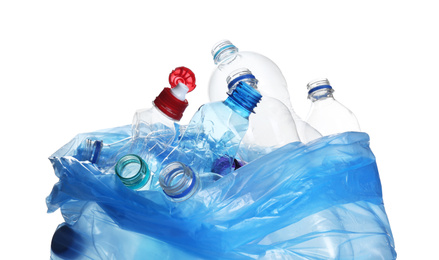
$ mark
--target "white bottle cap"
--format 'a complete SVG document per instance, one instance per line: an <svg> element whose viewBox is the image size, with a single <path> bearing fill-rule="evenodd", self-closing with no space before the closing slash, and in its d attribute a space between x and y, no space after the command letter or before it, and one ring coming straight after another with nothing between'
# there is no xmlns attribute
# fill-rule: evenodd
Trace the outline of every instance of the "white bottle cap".
<svg viewBox="0 0 439 260"><path fill-rule="evenodd" d="M185 100L185 97L189 90L189 89L186 85L182 83L178 83L175 87L171 89L171 91L174 96L175 97L180 100L183 101Z"/></svg>

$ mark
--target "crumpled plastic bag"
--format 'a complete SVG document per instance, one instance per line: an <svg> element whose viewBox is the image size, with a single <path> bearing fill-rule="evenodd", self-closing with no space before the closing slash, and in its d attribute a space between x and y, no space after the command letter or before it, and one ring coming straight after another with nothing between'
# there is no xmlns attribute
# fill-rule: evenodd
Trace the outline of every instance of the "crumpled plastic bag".
<svg viewBox="0 0 439 260"><path fill-rule="evenodd" d="M60 208L65 221L55 234L52 246L52 259L288 259L396 259L393 237L383 204L381 186L375 158L369 147L369 138L366 133L350 132L324 137L307 144L297 142L288 144L234 171L201 190L188 200L179 203L171 202L161 190L133 191L124 186L115 174L105 174L105 160L101 158L97 164L79 160L75 157L79 144L88 137L99 138L105 143L118 144L109 147L104 154L116 153L124 143L129 141L130 125L87 134L81 134L49 158L59 179L47 199L48 212L53 212Z"/></svg>

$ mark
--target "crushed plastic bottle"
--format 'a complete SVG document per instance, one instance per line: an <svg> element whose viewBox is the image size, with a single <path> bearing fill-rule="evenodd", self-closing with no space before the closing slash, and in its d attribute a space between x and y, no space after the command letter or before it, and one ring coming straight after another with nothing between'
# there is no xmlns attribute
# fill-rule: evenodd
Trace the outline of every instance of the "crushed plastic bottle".
<svg viewBox="0 0 439 260"><path fill-rule="evenodd" d="M268 97L279 100L288 108L295 122L298 133L301 141L305 143L322 136L318 132L301 119L295 112L291 103L286 81L282 73L276 64L268 58L258 53L246 51L239 51L237 47L228 40L223 40L215 44L212 49L212 53L215 65L217 65L210 78L209 85L209 97L211 102L224 100L231 90L227 91L224 87L224 83L229 74L241 68L247 68L258 77L258 89L264 98Z"/></svg>
<svg viewBox="0 0 439 260"><path fill-rule="evenodd" d="M112 161L113 168L107 173L116 173L117 164L124 156L129 155L137 156L142 159L147 166L150 172L157 172L157 163L163 159L162 154L171 144L177 140L180 135L181 126L178 123L182 117L185 110L188 105L185 95L195 89L195 76L191 70L185 67L178 67L169 74L169 83L172 88L164 88L160 94L155 99L151 108L136 111L132 125L132 139L113 156ZM135 184L130 184L130 181L126 182L123 176L118 175L124 183L129 183L127 186L136 190L150 187L143 182Z"/></svg>
<svg viewBox="0 0 439 260"><path fill-rule="evenodd" d="M223 167L219 172L226 174L232 170L232 166L240 143L248 128L249 121L249 117L260 100L262 96L256 89L244 82L240 82L225 101L208 103L200 107L192 118L178 144L161 163L162 167L167 165L172 162L178 161L193 169L196 173L201 174L214 171L213 166L218 164L218 160L221 160Z"/></svg>
<svg viewBox="0 0 439 260"><path fill-rule="evenodd" d="M356 117L351 111L336 100L333 96L334 90L327 79L318 79L308 83L307 87L308 91L308 97L312 102L307 119L306 121L323 135L328 135L350 131L361 131Z"/></svg>
<svg viewBox="0 0 439 260"><path fill-rule="evenodd" d="M277 99L264 96L255 108L255 113L249 121L249 127L243 139L238 152L239 158L248 163L288 143L300 141L296 128L295 122L287 106ZM240 68L230 74L227 78L228 89L233 91L237 84L242 81L248 84L258 90L258 81L251 71L245 68Z"/></svg>

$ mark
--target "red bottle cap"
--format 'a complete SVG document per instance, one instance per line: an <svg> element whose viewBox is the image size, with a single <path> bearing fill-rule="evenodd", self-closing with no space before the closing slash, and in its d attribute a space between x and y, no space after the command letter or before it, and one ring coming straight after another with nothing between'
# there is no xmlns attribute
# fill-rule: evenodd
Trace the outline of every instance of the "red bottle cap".
<svg viewBox="0 0 439 260"><path fill-rule="evenodd" d="M183 101L174 96L170 88L164 88L162 92L156 98L153 103L156 107L166 115L174 120L179 121L182 117L185 110L188 105L188 101L186 100ZM169 82L172 88L176 86L179 83L183 83L189 88L188 92L192 91L196 87L195 82L195 76L193 72L189 69L184 67L178 67L170 73L169 78Z"/></svg>
<svg viewBox="0 0 439 260"><path fill-rule="evenodd" d="M196 86L195 81L195 76L193 72L189 69L185 67L178 67L170 73L169 78L169 82L171 86L171 88L174 88L178 83L182 83L186 85L189 89L188 93L195 89Z"/></svg>

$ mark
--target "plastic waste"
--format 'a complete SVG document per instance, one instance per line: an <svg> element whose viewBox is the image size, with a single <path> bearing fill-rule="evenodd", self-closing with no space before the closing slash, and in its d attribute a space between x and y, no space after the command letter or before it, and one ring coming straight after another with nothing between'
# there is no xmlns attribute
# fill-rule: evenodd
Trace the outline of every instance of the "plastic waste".
<svg viewBox="0 0 439 260"><path fill-rule="evenodd" d="M68 208L69 213L78 215L76 220L61 224L55 232L52 239L51 250L51 260L82 259L106 260L111 259L116 260L133 259L131 260L142 259L182 259L202 259L190 253L144 234L130 231L121 228L106 213L96 202L89 202L85 203L82 201L79 203L70 203L64 208Z"/></svg>
<svg viewBox="0 0 439 260"><path fill-rule="evenodd" d="M165 158L160 155L180 137L182 128L178 123L182 117L185 110L188 105L186 98L186 94L190 92L196 87L195 82L195 76L191 70L185 67L178 67L169 74L169 83L172 88L164 88L162 92L156 97L151 108L136 111L133 119L132 128L132 138L122 147L113 156L109 164L113 166L106 172L112 174L116 173L127 186L135 190L142 189L148 189L154 178L154 174L159 172L157 168L159 162ZM131 180L127 181L123 175L118 175L115 171L117 168L117 162L122 162L120 159L127 155L131 155L139 157L147 167L149 174L143 174L131 173L134 175L127 177ZM129 168L136 167L131 163L128 168L122 167L127 173ZM132 184L131 178L135 178L137 184ZM142 179L148 177L148 180Z"/></svg>
<svg viewBox="0 0 439 260"><path fill-rule="evenodd" d="M331 259L396 259L393 237L383 204L381 186L375 158L369 147L369 136L360 132L349 132L323 137L306 144L297 142L286 145L228 174L194 193L191 198L179 203L169 200L162 190L135 191L127 188L114 174L105 174L88 161L81 161L74 157L82 141L91 137L97 137L105 143L121 141L131 129L130 125L98 132L78 135L74 140L49 157L59 180L47 199L48 212L53 212L60 208L65 221L58 230L65 226L67 231L56 231L52 244L52 259L113 259ZM59 237L59 232L68 234Z"/></svg>
<svg viewBox="0 0 439 260"><path fill-rule="evenodd" d="M209 85L209 97L211 101L216 101L225 100L227 97L226 93L231 93L232 89L227 90L224 85L228 76L233 72L241 68L247 68L257 76L259 81L258 88L263 96L275 98L284 103L288 108L292 107L290 100L290 97L285 79L277 65L268 58L258 53L246 51L239 51L239 49L228 40L222 40L214 45L212 49L212 54L215 65L217 65L210 78Z"/></svg>
<svg viewBox="0 0 439 260"><path fill-rule="evenodd" d="M268 58L258 53L246 51L239 51L237 47L228 40L223 40L215 44L212 50L212 54L216 67L210 78L209 85L209 97L211 102L224 100L231 91L224 88L224 83L230 74L240 68L247 68L258 77L258 88L264 98L271 98L279 100L288 108L295 122L301 142L307 142L315 139L321 137L320 133L314 129L305 122L295 113L291 103L286 81L282 73L276 64Z"/></svg>
<svg viewBox="0 0 439 260"><path fill-rule="evenodd" d="M263 96L254 110L254 114L249 121L249 127L239 147L238 155L241 160L248 163L288 143L300 141L296 128L295 122L285 104L274 98ZM233 91L239 82L244 82L258 90L258 81L251 71L245 68L240 68L227 77L227 82L229 91Z"/></svg>
<svg viewBox="0 0 439 260"><path fill-rule="evenodd" d="M160 186L165 194L167 195L167 198L174 202L181 202L186 200L192 197L195 193L211 184L216 181L222 177L222 175L210 172L203 173L199 174L195 172L189 167L182 163L178 162L172 162L162 169L159 179Z"/></svg>
<svg viewBox="0 0 439 260"><path fill-rule="evenodd" d="M200 107L190 121L178 144L166 157L161 164L164 166L175 161L183 163L199 174L215 171L226 174L232 170L232 166L240 143L248 128L249 121L249 117L260 100L262 96L256 89L244 82L239 82L229 96L225 101L208 103ZM212 167L221 159L223 168L218 171Z"/></svg>
<svg viewBox="0 0 439 260"><path fill-rule="evenodd" d="M348 131L361 131L356 117L351 111L336 100L333 96L334 90L327 79L319 79L310 82L307 86L308 90L308 97L312 102L306 121L323 135L327 135L345 132Z"/></svg>
<svg viewBox="0 0 439 260"><path fill-rule="evenodd" d="M115 167L115 172L124 185L131 189L136 190L144 188L149 189L149 183L151 176L149 168L145 161L140 157L134 154L128 154L119 159Z"/></svg>
<svg viewBox="0 0 439 260"><path fill-rule="evenodd" d="M150 108L138 110L134 116L132 125L133 127L133 137L146 136L152 132L163 131L168 131L174 129L173 133L175 134L175 122L179 122L182 117L184 111L188 105L188 103L185 97L187 93L188 93L195 89L195 75L191 70L185 67L178 67L169 74L169 83L172 88L165 88L153 102L153 106Z"/></svg>
<svg viewBox="0 0 439 260"><path fill-rule="evenodd" d="M115 152L127 145L131 140L131 131L125 127L120 128L106 129L101 132L95 132L94 135L79 135L74 139L60 149L60 151L64 150L73 152L69 155L82 162L91 164L102 172L106 172L114 166L113 162L112 162ZM118 133L113 135L108 135L108 132L113 133L112 131L116 131ZM71 147L77 147L77 150L70 150ZM103 138L105 137L112 137L110 138Z"/></svg>

